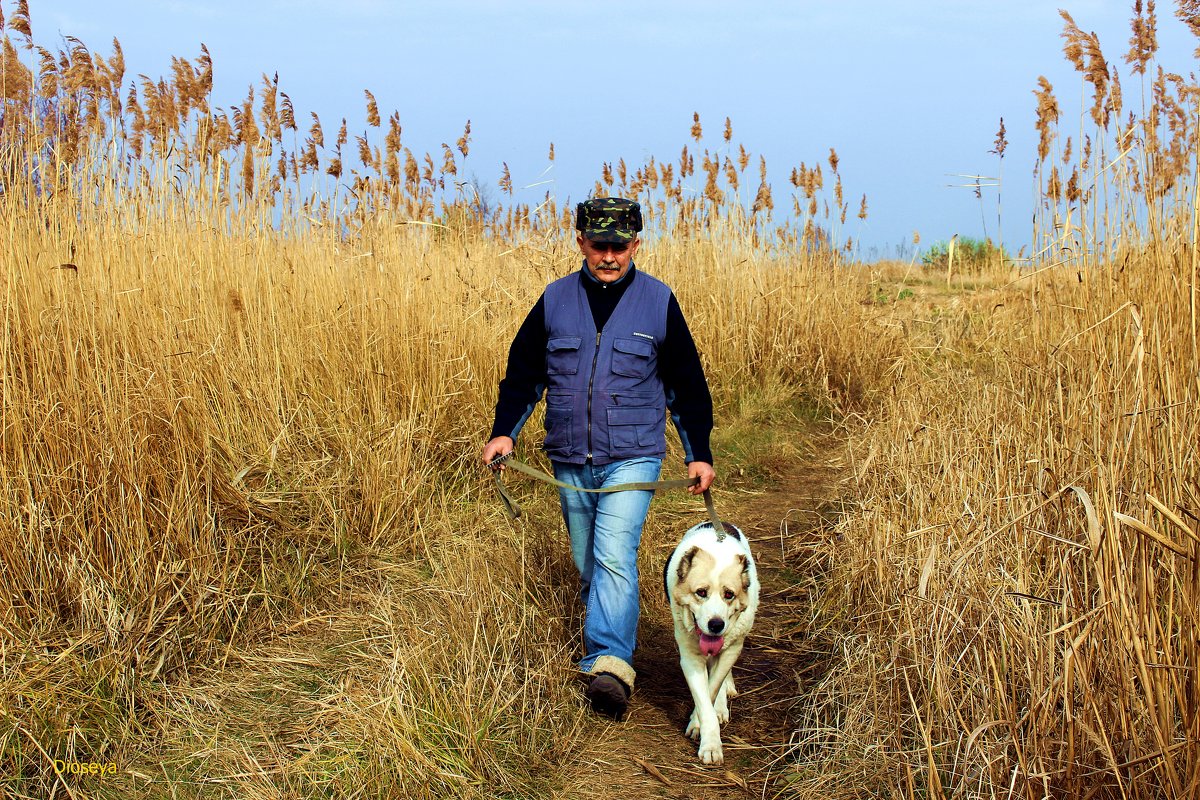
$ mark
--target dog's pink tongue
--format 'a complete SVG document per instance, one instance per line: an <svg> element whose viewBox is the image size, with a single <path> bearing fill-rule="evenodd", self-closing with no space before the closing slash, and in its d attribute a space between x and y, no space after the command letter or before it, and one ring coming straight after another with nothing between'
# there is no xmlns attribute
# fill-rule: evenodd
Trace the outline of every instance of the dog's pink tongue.
<svg viewBox="0 0 1200 800"><path fill-rule="evenodd" d="M700 633L699 640L699 648L702 654L706 656L716 656L722 649L724 640L723 636L716 636L704 633Z"/></svg>

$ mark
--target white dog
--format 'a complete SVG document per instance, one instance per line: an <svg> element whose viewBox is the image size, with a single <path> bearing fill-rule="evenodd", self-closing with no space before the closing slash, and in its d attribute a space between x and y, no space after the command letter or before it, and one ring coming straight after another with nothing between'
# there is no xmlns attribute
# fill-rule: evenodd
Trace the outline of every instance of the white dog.
<svg viewBox="0 0 1200 800"><path fill-rule="evenodd" d="M694 702L694 708L685 734L700 741L698 757L704 764L721 764L724 760L719 726L729 720L728 700L737 694L730 671L741 652L745 637L752 626L759 599L759 584L754 561L744 534L733 525L725 522L719 534L711 523L703 522L687 530L664 569L664 582L674 621L674 631L680 654L680 664Z"/></svg>

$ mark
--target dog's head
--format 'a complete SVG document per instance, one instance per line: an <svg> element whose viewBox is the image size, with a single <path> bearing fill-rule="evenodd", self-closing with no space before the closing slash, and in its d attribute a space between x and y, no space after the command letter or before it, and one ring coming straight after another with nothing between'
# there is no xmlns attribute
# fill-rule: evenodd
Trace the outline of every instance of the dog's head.
<svg viewBox="0 0 1200 800"><path fill-rule="evenodd" d="M749 602L748 591L751 580L748 560L744 554L721 550L714 552L694 546L687 550L679 560L672 598L677 606L686 608L692 616L700 641L700 649L706 656L716 655L724 645L724 634L747 607Z"/></svg>

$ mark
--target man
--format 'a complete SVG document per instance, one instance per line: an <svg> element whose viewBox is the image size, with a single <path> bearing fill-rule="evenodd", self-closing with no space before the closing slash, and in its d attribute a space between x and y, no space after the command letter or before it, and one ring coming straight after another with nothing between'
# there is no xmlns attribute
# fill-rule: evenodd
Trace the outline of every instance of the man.
<svg viewBox="0 0 1200 800"><path fill-rule="evenodd" d="M583 264L580 270L548 285L512 341L505 378L501 381L491 438L481 454L486 465L512 450L519 432L546 390L545 447L558 480L587 489L658 479L665 450L665 421L668 408L683 446L689 476L700 480L690 491L700 495L715 479L709 442L712 425L712 401L695 345L674 295L665 284L635 268L634 258L640 246L641 214L638 203L622 198L597 198L578 204L576 225ZM585 614L581 670L591 676L586 694L594 710L621 719L636 678L632 663L639 611L637 556L642 528L654 492L637 490L598 494L562 489L560 499L581 584Z"/></svg>

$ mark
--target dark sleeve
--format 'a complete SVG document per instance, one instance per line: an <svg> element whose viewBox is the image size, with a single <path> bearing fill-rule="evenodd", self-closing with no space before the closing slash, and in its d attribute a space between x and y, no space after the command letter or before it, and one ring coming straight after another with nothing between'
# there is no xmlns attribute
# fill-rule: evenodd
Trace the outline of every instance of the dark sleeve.
<svg viewBox="0 0 1200 800"><path fill-rule="evenodd" d="M505 376L499 384L499 391L491 437L508 436L515 440L542 395L547 383L545 356L547 340L545 325L544 296L539 298L517 332L510 347Z"/></svg>
<svg viewBox="0 0 1200 800"><path fill-rule="evenodd" d="M659 373L664 385L668 408L681 440L685 454L685 462L698 461L712 463L713 459L710 447L710 437L713 426L713 408L711 396L695 344L676 298L672 293L668 305L665 339L658 355Z"/></svg>

